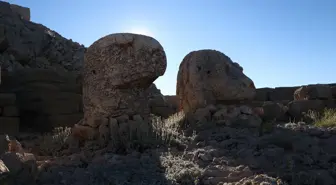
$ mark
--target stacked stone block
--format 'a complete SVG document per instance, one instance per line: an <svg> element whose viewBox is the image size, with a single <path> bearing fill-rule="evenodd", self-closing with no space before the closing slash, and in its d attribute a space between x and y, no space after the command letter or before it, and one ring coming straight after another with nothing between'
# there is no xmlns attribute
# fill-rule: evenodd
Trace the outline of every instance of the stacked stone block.
<svg viewBox="0 0 336 185"><path fill-rule="evenodd" d="M15 93L17 96L17 102L21 115L21 125L20 129L23 131L43 131L41 132L49 131L56 127L63 126L72 126L79 121L83 117L82 104L81 85L79 80L79 75L68 72L57 72L53 70L41 69L26 69L7 74L3 79L3 92L4 88L8 92Z"/></svg>
<svg viewBox="0 0 336 185"><path fill-rule="evenodd" d="M19 125L20 121L19 116L19 112L16 106L16 98L15 94L4 93L0 93L0 136L1 134L5 134L16 135L19 131Z"/></svg>

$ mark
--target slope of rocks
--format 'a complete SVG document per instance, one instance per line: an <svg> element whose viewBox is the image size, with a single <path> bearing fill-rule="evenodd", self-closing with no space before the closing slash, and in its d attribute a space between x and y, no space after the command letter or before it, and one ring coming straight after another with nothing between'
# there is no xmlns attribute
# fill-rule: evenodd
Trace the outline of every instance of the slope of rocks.
<svg viewBox="0 0 336 185"><path fill-rule="evenodd" d="M63 37L56 32L40 24L34 23L22 18L23 17L13 10L9 3L0 1L0 64L4 70L11 71L24 68L39 68L60 70L67 71L77 71L81 69L85 50L84 46Z"/></svg>

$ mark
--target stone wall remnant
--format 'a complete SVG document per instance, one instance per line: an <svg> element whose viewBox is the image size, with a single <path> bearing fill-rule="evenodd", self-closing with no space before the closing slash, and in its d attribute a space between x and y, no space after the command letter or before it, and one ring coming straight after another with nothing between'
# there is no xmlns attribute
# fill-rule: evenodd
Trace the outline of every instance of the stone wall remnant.
<svg viewBox="0 0 336 185"><path fill-rule="evenodd" d="M294 100L328 100L332 99L332 91L330 86L329 85L318 84L314 85L311 85L303 86L294 91Z"/></svg>
<svg viewBox="0 0 336 185"><path fill-rule="evenodd" d="M71 72L59 72L48 69L32 69L28 68L11 72L4 73L3 78L3 83L0 87L0 92L10 93L16 96L16 105L20 113L20 131L30 131L35 132L39 131L44 132L50 131L56 127L64 126L67 127L71 127L81 119L83 118L81 87L80 81L78 81L78 74Z"/></svg>
<svg viewBox="0 0 336 185"><path fill-rule="evenodd" d="M20 121L19 116L19 112L16 105L16 98L15 94L11 93L0 93L0 135L3 134L8 134L15 135L19 133L19 127Z"/></svg>

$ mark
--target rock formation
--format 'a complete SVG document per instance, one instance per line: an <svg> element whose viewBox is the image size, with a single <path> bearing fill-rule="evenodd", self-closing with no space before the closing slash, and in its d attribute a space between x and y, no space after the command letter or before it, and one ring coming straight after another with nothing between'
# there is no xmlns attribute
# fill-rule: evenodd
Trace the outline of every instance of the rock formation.
<svg viewBox="0 0 336 185"><path fill-rule="evenodd" d="M37 24L29 21L29 14L27 9L14 5L10 5L9 3L0 1L0 65L2 66L2 70L9 71L26 68L41 68L68 71L79 71L82 67L85 48L84 46L64 38L54 31L40 24Z"/></svg>
<svg viewBox="0 0 336 185"><path fill-rule="evenodd" d="M17 13L20 17L21 15L21 18L27 20L25 21L30 21L30 9L28 8L13 4L10 5L10 6L13 12Z"/></svg>
<svg viewBox="0 0 336 185"><path fill-rule="evenodd" d="M178 97L181 108L186 112L193 111L199 107L203 107L209 104L214 104L219 101L229 101L250 100L254 98L255 94L255 87L252 80L242 73L242 68L238 65L233 63L229 57L219 51L211 50L201 50L197 51L194 51L185 56L180 65L177 79L176 94Z"/></svg>
<svg viewBox="0 0 336 185"><path fill-rule="evenodd" d="M146 117L149 113L147 96L145 91L152 83L155 79L164 74L166 67L166 55L160 43L153 38L142 35L123 33L118 34L113 34L103 37L92 44L86 51L83 74L84 123L96 128L100 123L95 119L101 119L111 117L115 117L123 115L134 115L139 114Z"/></svg>

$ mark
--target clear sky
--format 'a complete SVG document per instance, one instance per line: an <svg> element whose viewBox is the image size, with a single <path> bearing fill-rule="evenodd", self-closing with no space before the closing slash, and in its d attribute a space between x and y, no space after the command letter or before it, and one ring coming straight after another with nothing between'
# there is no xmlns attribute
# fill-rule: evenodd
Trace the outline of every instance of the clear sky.
<svg viewBox="0 0 336 185"><path fill-rule="evenodd" d="M177 72L183 57L191 51L201 49L215 49L221 51L240 64L244 69L244 73L254 81L257 88L262 87L292 86L313 83L336 83L336 0L330 0L181 0L80 0L6 0L8 2L31 8L31 19L48 27L66 37L85 45L89 46L96 40L105 35L118 32L131 32L147 34L157 39L164 47L167 57L167 69L165 75L154 81L163 94L175 94Z"/></svg>

